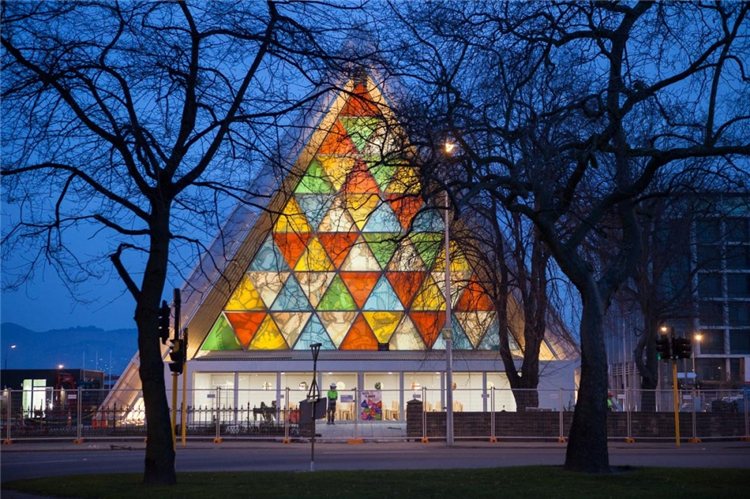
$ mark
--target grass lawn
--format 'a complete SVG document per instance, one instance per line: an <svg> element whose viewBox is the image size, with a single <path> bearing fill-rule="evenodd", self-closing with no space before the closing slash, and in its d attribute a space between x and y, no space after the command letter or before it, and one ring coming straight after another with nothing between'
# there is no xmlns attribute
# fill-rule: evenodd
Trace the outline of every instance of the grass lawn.
<svg viewBox="0 0 750 499"><path fill-rule="evenodd" d="M2 487L35 494L63 497L94 498L197 498L312 498L436 498L471 499L479 497L552 497L556 498L615 497L659 498L684 497L750 497L750 471L738 469L689 469L639 468L621 469L609 475L589 475L566 472L560 468L536 466L492 469L396 471L276 472L215 473L180 473L175 487L144 487L139 483L142 476L134 474L117 474L59 477L9 482Z"/></svg>

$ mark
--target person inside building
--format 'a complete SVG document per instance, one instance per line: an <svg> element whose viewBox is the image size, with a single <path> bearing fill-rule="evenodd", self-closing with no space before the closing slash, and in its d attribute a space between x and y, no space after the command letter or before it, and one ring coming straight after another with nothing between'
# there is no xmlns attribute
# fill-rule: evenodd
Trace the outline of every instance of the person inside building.
<svg viewBox="0 0 750 499"><path fill-rule="evenodd" d="M338 397L337 387L335 383L331 383L330 388L327 393L327 424L334 424L335 413L336 409L336 405Z"/></svg>

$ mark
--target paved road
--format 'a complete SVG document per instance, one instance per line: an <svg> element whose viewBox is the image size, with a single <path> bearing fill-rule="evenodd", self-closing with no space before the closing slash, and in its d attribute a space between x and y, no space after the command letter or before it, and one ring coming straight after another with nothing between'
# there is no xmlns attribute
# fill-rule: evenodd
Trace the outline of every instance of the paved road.
<svg viewBox="0 0 750 499"><path fill-rule="evenodd" d="M563 465L566 446L560 444L461 442L451 449L438 442L427 444L398 442L352 445L333 443L316 444L316 470L427 469L497 467L528 465ZM97 442L75 446L71 444L17 444L2 447L2 481L45 476L119 472L142 472L143 444ZM302 443L284 444L265 442L232 442L219 445L197 442L177 450L177 471L304 471L309 469L310 445ZM672 444L610 444L610 461L612 465L687 467L729 467L750 468L750 443L722 442L699 444L684 444L679 450Z"/></svg>

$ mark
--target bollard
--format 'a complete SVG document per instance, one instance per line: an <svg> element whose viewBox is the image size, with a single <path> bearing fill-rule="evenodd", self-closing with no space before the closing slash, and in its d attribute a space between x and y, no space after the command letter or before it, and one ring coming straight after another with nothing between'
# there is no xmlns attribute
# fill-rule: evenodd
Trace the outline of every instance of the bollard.
<svg viewBox="0 0 750 499"><path fill-rule="evenodd" d="M490 390L490 443L497 443L498 439L496 437L496 423L495 419L496 415L495 410L495 387L493 386Z"/></svg>

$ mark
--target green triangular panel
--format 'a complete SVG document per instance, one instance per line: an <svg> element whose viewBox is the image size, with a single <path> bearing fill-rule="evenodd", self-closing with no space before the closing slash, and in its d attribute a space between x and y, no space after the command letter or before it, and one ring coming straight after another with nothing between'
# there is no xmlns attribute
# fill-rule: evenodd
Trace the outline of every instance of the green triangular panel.
<svg viewBox="0 0 750 499"><path fill-rule="evenodd" d="M356 310L356 304L353 298L350 294L346 286L339 276L337 275L329 287L318 306L318 310L325 311L345 311Z"/></svg>
<svg viewBox="0 0 750 499"><path fill-rule="evenodd" d="M431 268L437 255L440 251L442 247L442 234L431 232L412 233L410 238L427 268Z"/></svg>
<svg viewBox="0 0 750 499"><path fill-rule="evenodd" d="M460 350L474 350L469 339L463 329L454 315L452 315L452 327L453 349ZM445 350L445 341L442 334L440 334L432 347L433 350Z"/></svg>
<svg viewBox="0 0 750 499"><path fill-rule="evenodd" d="M320 163L317 159L313 159L308 168L305 174L300 181L295 190L295 194L326 194L333 193L334 189L327 177Z"/></svg>
<svg viewBox="0 0 750 499"><path fill-rule="evenodd" d="M271 309L273 311L307 311L312 309L304 293L297 280L294 276L290 276L275 301Z"/></svg>
<svg viewBox="0 0 750 499"><path fill-rule="evenodd" d="M318 318L314 313L312 317L308 322L301 334L294 347L295 350L309 350L311 344L320 343L322 350L335 350L336 348L331 339L328 335L324 327Z"/></svg>
<svg viewBox="0 0 750 499"><path fill-rule="evenodd" d="M206 351L218 351L243 350L240 344L230 325L222 313L217 320L199 350Z"/></svg>
<svg viewBox="0 0 750 499"><path fill-rule="evenodd" d="M384 191L387 187L396 171L397 166L392 164L387 164L382 161L374 160L370 161L367 161L369 171L375 179L380 189Z"/></svg>
<svg viewBox="0 0 750 499"><path fill-rule="evenodd" d="M328 211L333 201L333 196L325 195L304 194L295 196L295 197L300 208L305 215L312 230L317 230L318 227L323 218Z"/></svg>
<svg viewBox="0 0 750 499"><path fill-rule="evenodd" d="M363 233L363 237L368 244L374 256L382 268L385 268L398 247L399 244L398 233Z"/></svg>
<svg viewBox="0 0 750 499"><path fill-rule="evenodd" d="M380 119L371 117L341 117L341 122L354 143L357 150L361 152L367 144L368 140L378 126L382 126L386 125Z"/></svg>
<svg viewBox="0 0 750 499"><path fill-rule="evenodd" d="M263 244L258 250L254 258L249 267L250 271L275 271L280 272L290 270L285 259L278 249L270 234Z"/></svg>

